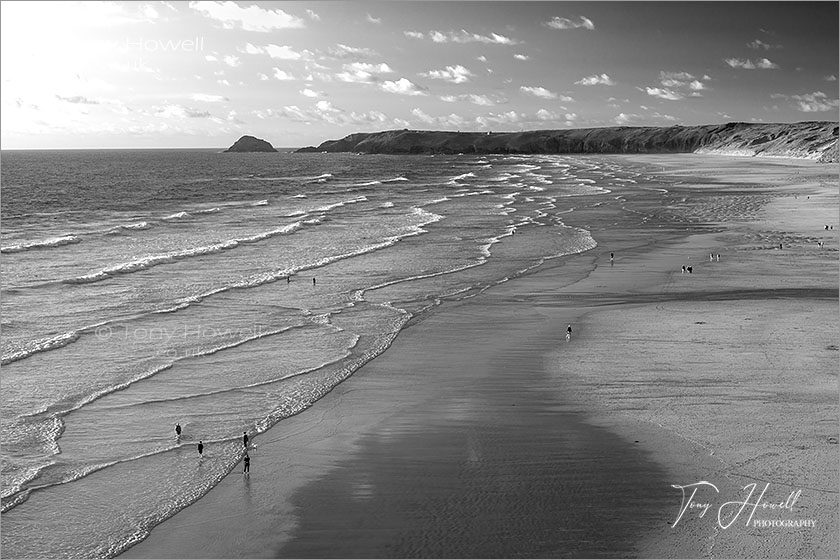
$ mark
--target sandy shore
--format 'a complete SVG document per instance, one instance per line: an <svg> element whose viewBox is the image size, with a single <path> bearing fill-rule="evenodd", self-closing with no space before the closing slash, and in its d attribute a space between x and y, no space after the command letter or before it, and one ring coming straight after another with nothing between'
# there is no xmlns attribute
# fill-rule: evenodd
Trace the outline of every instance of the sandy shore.
<svg viewBox="0 0 840 560"><path fill-rule="evenodd" d="M256 438L250 477L234 471L205 497L157 527L147 539L122 555L136 558L333 557L488 557L821 558L838 556L838 428L837 329L838 289L837 168L803 161L685 156L627 157L628 161L657 166L675 181L664 207L659 193L638 185L599 208L575 213L570 225L589 227L600 246L583 255L556 260L538 272L506 283L465 302L444 304L431 315L407 328L387 352L368 364L310 409ZM710 504L707 512L691 507L680 518L681 486L706 480L695 501ZM726 502L788 503L797 496L792 508L774 508L749 506L733 521L738 505L720 508ZM563 341L566 323L576 327L571 343ZM791 528L789 520L810 520L814 526Z"/></svg>

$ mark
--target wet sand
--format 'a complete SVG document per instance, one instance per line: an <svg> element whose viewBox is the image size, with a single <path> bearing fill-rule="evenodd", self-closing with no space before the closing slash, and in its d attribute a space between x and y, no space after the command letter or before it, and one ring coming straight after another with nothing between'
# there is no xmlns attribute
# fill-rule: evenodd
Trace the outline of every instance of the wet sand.
<svg viewBox="0 0 840 560"><path fill-rule="evenodd" d="M500 285L470 300L445 304L401 333L393 346L308 410L256 438L249 477L236 470L199 501L157 527L148 538L122 556L151 558L214 557L674 557L817 558L838 556L838 444L837 340L838 282L837 167L785 160L687 156L646 156L626 160L656 166L676 181L664 203L660 192L636 186L597 208L576 212L568 224L589 228L600 246L582 255L559 259L535 273ZM766 489L765 501L784 502L793 491L802 490L793 508L758 509L755 520L813 519L813 528L747 526L748 510L724 530L716 516L723 502L743 500L750 482ZM711 506L703 517L693 508L678 519L682 495L675 487L700 481L713 482L719 490L699 493ZM563 339L568 322L575 332L569 344ZM693 274L681 274L684 263L693 266Z"/></svg>

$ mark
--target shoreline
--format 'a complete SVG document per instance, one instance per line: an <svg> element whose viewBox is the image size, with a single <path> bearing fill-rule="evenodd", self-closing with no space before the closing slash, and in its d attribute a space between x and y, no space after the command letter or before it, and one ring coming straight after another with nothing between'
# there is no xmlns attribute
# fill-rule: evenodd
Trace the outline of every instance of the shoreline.
<svg viewBox="0 0 840 560"><path fill-rule="evenodd" d="M445 304L408 326L389 348L305 412L285 420L255 439L251 476L243 477L238 467L204 497L155 528L147 539L125 552L121 557L180 557L365 556L576 556L700 557L715 556L775 557L757 541L771 534L771 545L792 557L836 556L837 516L836 499L805 490L800 506L824 523L812 533L771 530L718 531L703 519L685 517L672 529L680 498L672 486L720 475L722 492L734 492L743 485L743 475L766 475L781 456L792 488L810 467L813 483L836 481L837 447L814 439L806 449L789 450L792 440L769 437L743 445L754 433L723 428L742 419L739 403L717 404L723 397L766 395L779 387L747 374L720 390L732 366L746 368L750 363L729 358L767 334L730 323L720 330L735 340L727 350L720 339L714 359L695 355L688 334L702 314L704 324L722 323L763 304L760 325L777 321L773 313L782 308L789 329L800 328L799 347L789 344L776 353L808 358L826 338L836 339L837 234L821 252L811 251L813 212L837 202L836 183L794 182L799 171L826 176L837 167L809 162L757 162L707 156L683 157L621 156L634 163L666 166L665 174L693 177L695 164L706 161L704 177L719 173L734 182L745 174L745 186L674 186L674 190L690 190L705 207L674 214L694 216L683 223L667 219L615 227L596 211L576 213L567 225L598 225L592 232L600 246L583 254L563 258L466 301ZM811 398L784 422L769 415L770 426L801 428L817 409L835 424L822 423L824 433L836 435L836 351L824 346L812 368L785 385L785 396L804 400L795 388L819 376ZM585 514L600 516L577 530L613 528L612 549L560 549L563 524L570 527ZM618 492L586 508L594 487L610 488L610 468L625 458L639 471ZM494 513L501 507L545 524L532 533L524 526L507 533ZM710 427L699 413L688 419L653 404L669 397L671 405L714 414L720 420ZM656 392L665 378L671 391L692 377L700 377L683 396ZM779 185L754 187L756 168ZM562 340L566 322L576 326L571 344ZM684 276L678 270L689 257L697 273ZM710 247L723 255L722 262L705 262ZM656 196L638 194L634 204L654 204ZM785 300L765 298L770 290L787 290ZM552 489L564 489L550 500L540 497ZM769 189L788 196L762 199ZM807 321L820 320L816 337ZM792 190L801 190L807 199L789 197ZM811 285L813 295L793 289ZM744 411L754 415L764 410L755 406ZM654 375L638 373L655 364ZM775 251L777 239L790 248ZM497 543L487 550L479 547L484 541ZM541 539L542 549L526 544ZM561 512L571 501L579 507ZM614 499L626 503L617 512Z"/></svg>

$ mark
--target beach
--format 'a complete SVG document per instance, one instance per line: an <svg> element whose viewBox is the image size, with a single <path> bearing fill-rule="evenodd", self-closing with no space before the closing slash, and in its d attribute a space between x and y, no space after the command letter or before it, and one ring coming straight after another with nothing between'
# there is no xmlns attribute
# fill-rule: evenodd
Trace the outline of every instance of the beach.
<svg viewBox="0 0 840 560"><path fill-rule="evenodd" d="M655 192L627 191L619 202L574 211L566 225L588 228L598 245L595 249L554 259L531 272L465 299L442 303L404 328L392 345L309 408L253 438L250 475L243 475L241 464L199 500L154 528L147 538L121 555L128 558L382 557L469 557L824 558L838 555L837 212L837 167L805 161L713 156L620 156L627 163L660 167L657 173L675 179L671 207L661 207ZM709 507L685 507L681 489L698 488L697 501ZM640 219L618 221L615 208L626 204ZM568 324L574 328L570 342L564 339Z"/></svg>

